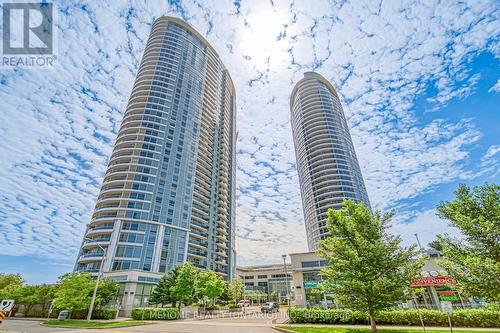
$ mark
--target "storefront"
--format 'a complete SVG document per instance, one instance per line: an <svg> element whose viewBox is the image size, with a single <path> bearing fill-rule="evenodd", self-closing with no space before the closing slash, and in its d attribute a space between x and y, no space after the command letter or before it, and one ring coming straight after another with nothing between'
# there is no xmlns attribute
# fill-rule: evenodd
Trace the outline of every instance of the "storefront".
<svg viewBox="0 0 500 333"><path fill-rule="evenodd" d="M461 295L457 286L457 281L448 275L446 271L436 262L437 257L432 257L427 260L420 273L421 277L412 281L411 286L413 299L405 304L406 307L422 307L436 309L441 309L441 301L451 301L454 308L461 307L469 307L473 306L470 300Z"/></svg>
<svg viewBox="0 0 500 333"><path fill-rule="evenodd" d="M441 301L451 301L454 308L469 307L477 307L481 305L472 299L461 295L457 286L457 281L448 275L446 271L437 263L436 259L439 259L439 255L434 252L428 252L429 257L420 273L421 277L412 282L410 291L412 300L407 302L402 302L400 307L409 308L413 308L417 307L433 309L441 309ZM299 307L321 306L326 307L337 307L333 295L323 291L321 287L321 269L328 265L325 260L317 256L315 252L290 254L291 260L292 286L292 305Z"/></svg>

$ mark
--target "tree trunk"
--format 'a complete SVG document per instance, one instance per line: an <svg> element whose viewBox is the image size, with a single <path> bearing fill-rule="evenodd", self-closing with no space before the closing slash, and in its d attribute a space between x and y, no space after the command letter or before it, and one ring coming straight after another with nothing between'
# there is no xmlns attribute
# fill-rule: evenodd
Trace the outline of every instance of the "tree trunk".
<svg viewBox="0 0 500 333"><path fill-rule="evenodd" d="M370 322L370 328L372 333L378 332L377 331L377 330L374 314L372 313L369 314Z"/></svg>

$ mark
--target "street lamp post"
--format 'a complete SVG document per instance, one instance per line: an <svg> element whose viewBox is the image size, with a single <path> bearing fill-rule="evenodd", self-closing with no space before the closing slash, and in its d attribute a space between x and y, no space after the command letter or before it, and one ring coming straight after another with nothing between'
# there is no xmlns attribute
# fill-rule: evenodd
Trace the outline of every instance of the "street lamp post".
<svg viewBox="0 0 500 333"><path fill-rule="evenodd" d="M284 264L284 274L285 278L286 294L288 306L290 306L290 301L289 288L289 284L287 276L287 270L286 259L287 255L285 254L282 255L282 256Z"/></svg>
<svg viewBox="0 0 500 333"><path fill-rule="evenodd" d="M423 249L421 244L417 233L414 234L414 235L417 241L417 243L419 247L421 250Z"/></svg>
<svg viewBox="0 0 500 333"><path fill-rule="evenodd" d="M87 317L87 321L90 321L91 319L92 314L96 296L100 279L101 276L103 271L104 262L106 258L107 247L106 249L104 248L92 239L85 237L84 239L95 243L103 252L101 263L98 274L97 276L95 285L89 308Z"/></svg>

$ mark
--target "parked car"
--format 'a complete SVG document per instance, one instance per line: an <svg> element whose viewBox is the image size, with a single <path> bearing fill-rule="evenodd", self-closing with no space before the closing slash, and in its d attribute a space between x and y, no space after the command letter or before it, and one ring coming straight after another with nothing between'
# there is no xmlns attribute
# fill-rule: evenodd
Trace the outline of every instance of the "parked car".
<svg viewBox="0 0 500 333"><path fill-rule="evenodd" d="M278 303L274 302L267 302L269 303L265 303L261 308L261 312L264 313L268 313L277 312L279 311L279 307Z"/></svg>
<svg viewBox="0 0 500 333"><path fill-rule="evenodd" d="M251 305L251 301L249 300L240 300L238 303L238 305L244 307L242 306L247 307Z"/></svg>

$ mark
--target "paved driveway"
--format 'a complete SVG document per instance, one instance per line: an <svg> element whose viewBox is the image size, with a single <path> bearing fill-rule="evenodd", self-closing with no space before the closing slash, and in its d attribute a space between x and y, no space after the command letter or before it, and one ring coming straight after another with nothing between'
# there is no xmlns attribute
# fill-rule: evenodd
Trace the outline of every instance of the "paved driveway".
<svg viewBox="0 0 500 333"><path fill-rule="evenodd" d="M14 319L5 321L0 328L0 332L18 333L22 332L29 333L46 333L53 332L57 333L61 332L76 333L151 333L155 332L162 333L231 333L235 332L240 333L277 333L270 327L287 321L286 310L282 310L278 313L260 315L260 311L249 309L244 315L239 313L230 313L220 316L215 317L195 318L173 321L159 321L149 325L122 328L106 329L66 329L50 328L41 326L39 321L34 321Z"/></svg>
<svg viewBox="0 0 500 333"><path fill-rule="evenodd" d="M40 325L41 320L29 320L11 319L7 318L0 326L0 332L19 333L43 333L58 332L62 332L67 331L67 329L57 328L53 328L47 327Z"/></svg>

